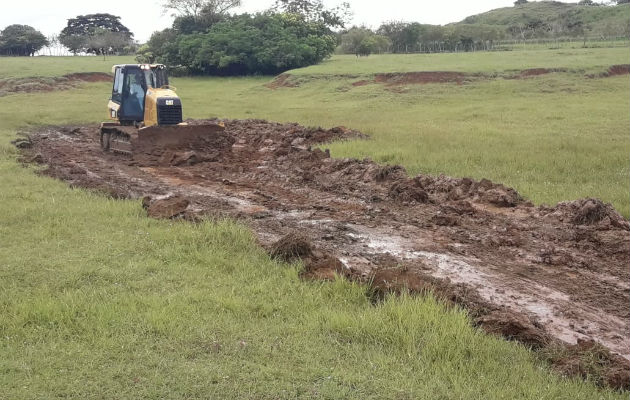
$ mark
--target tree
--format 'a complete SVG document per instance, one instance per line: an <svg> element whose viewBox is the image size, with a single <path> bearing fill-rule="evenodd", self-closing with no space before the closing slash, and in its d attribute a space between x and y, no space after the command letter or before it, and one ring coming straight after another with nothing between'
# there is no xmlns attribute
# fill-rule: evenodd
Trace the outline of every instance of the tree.
<svg viewBox="0 0 630 400"><path fill-rule="evenodd" d="M340 49L342 53L349 54L362 55L366 56L372 53L382 53L388 50L388 49L391 44L390 40L385 36L377 35L372 31L365 27L353 27L341 35L341 42Z"/></svg>
<svg viewBox="0 0 630 400"><path fill-rule="evenodd" d="M59 36L59 41L75 54L81 52L96 53L101 54L98 50L101 47L92 47L90 43L94 44L93 36L98 32L107 31L117 33L119 39L124 38L126 43L121 43L113 50L117 51L121 51L127 46L133 43L133 34L120 21L120 17L104 13L99 14L81 15L68 20L67 26L61 32Z"/></svg>
<svg viewBox="0 0 630 400"><path fill-rule="evenodd" d="M241 0L165 0L162 6L164 11L164 12L173 11L175 15L192 17L196 19L200 17L207 16L225 15L230 10L241 5Z"/></svg>
<svg viewBox="0 0 630 400"><path fill-rule="evenodd" d="M414 52L418 50L418 46L420 42L421 31L422 29L421 24L417 23L411 23L404 26L401 32L402 46L403 44L406 53L410 52Z"/></svg>
<svg viewBox="0 0 630 400"><path fill-rule="evenodd" d="M390 21L382 24L377 30L377 34L388 37L392 44L392 51L396 53L405 52L405 44L403 32L408 23L399 21Z"/></svg>
<svg viewBox="0 0 630 400"><path fill-rule="evenodd" d="M141 47L138 51L136 59L142 63L153 63L159 61L159 62L173 66L180 65L178 42L179 38L179 33L173 29L165 29L165 30L154 32L147 43Z"/></svg>
<svg viewBox="0 0 630 400"><path fill-rule="evenodd" d="M276 0L276 1L271 11L283 13L300 15L304 17L306 21L313 22L320 22L331 28L343 28L349 19L351 15L349 3L345 2L331 9L324 8L322 0Z"/></svg>
<svg viewBox="0 0 630 400"><path fill-rule="evenodd" d="M91 53L102 55L104 59L108 54L115 53L131 45L126 34L122 32L113 32L103 28L97 28L86 38L85 47L88 48Z"/></svg>
<svg viewBox="0 0 630 400"><path fill-rule="evenodd" d="M514 6L516 6L523 5L528 3L528 0L517 0L514 2Z"/></svg>
<svg viewBox="0 0 630 400"><path fill-rule="evenodd" d="M44 35L32 27L27 25L14 24L6 27L5 29L0 32L0 54L20 56L32 56L39 50L48 44L48 41Z"/></svg>
<svg viewBox="0 0 630 400"><path fill-rule="evenodd" d="M173 29L168 29L154 34L138 56L138 60L164 63L172 67L185 68L189 72L195 74L228 75L275 74L291 69L311 65L321 61L332 54L337 44L337 38L323 23L306 21L301 15L264 13L252 15L246 14L232 16L211 26L206 33L181 34Z"/></svg>

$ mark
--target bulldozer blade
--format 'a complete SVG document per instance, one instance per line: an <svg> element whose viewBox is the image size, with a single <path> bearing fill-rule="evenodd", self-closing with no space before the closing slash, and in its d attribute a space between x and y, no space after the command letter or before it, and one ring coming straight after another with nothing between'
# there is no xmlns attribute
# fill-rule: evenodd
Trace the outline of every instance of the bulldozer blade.
<svg viewBox="0 0 630 400"><path fill-rule="evenodd" d="M103 123L101 126L101 148L105 151L111 151L132 156L137 153L150 154L157 150L160 152L170 149L176 150L188 147L191 148L199 143L199 139L216 133L221 132L225 129L223 124L185 125L154 126L137 129L131 126L123 126L113 123Z"/></svg>
<svg viewBox="0 0 630 400"><path fill-rule="evenodd" d="M221 132L226 128L221 124L205 124L203 125L182 125L160 126L152 126L139 129L137 133L137 139L133 142L134 151L137 149L149 153L151 148L168 149L176 149L184 147L197 141L201 137Z"/></svg>

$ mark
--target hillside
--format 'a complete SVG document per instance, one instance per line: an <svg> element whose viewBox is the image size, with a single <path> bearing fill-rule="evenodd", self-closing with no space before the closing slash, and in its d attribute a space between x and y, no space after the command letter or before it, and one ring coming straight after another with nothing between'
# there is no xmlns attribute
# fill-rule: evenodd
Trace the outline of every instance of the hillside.
<svg viewBox="0 0 630 400"><path fill-rule="evenodd" d="M483 13L467 17L462 21L452 25L486 25L503 27L514 36L525 36L525 38L559 36L579 36L585 33L589 36L601 36L606 37L627 36L629 31L630 11L630 4L624 4L613 6L590 6L552 1L539 1L517 6L496 9Z"/></svg>

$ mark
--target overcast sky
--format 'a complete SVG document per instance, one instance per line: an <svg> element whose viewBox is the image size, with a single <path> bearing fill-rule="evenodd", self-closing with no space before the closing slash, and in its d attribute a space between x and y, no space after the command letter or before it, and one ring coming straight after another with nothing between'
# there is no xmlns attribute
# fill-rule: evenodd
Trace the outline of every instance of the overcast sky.
<svg viewBox="0 0 630 400"><path fill-rule="evenodd" d="M141 42L146 41L154 31L163 29L171 25L172 17L162 14L161 0L129 0L125 1L89 0L5 0L0 13L0 30L11 24L23 24L30 25L47 35L58 33L65 27L68 19L82 14L103 13L110 13L121 17L121 22L135 34L135 38ZM350 4L353 14L352 24L364 24L374 28L378 27L381 22L393 20L414 21L431 24L445 24L459 21L467 16L487 11L495 8L512 6L514 0L397 0L377 1L347 0ZM253 12L265 10L273 4L275 0L242 0L242 6L235 12ZM341 2L336 0L324 0L325 5L331 7Z"/></svg>

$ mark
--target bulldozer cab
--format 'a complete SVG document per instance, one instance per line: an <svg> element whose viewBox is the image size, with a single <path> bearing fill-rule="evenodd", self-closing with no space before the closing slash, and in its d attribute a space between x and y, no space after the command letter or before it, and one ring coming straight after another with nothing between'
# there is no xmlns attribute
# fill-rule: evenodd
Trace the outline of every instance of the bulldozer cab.
<svg viewBox="0 0 630 400"><path fill-rule="evenodd" d="M168 79L164 65L116 65L114 68L114 80L111 99L112 102L118 105L117 118L122 124L127 123L142 122L144 119L146 94L150 88L160 88L168 85Z"/></svg>

